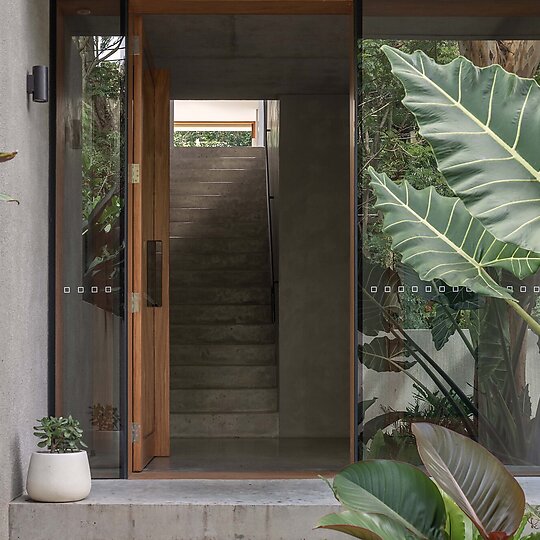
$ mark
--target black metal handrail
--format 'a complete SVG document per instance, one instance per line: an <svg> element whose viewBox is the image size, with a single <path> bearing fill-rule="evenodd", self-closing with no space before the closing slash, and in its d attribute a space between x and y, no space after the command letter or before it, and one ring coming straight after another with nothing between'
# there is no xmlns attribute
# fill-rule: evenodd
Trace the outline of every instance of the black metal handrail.
<svg viewBox="0 0 540 540"><path fill-rule="evenodd" d="M270 172L268 146L268 109L267 102L265 99L264 104L264 141L265 163L266 190L267 206L267 223L269 246L271 297L272 322L275 322L277 318L276 303L276 288L279 282L276 275L275 266L273 228L272 201L274 201L274 195L272 191Z"/></svg>

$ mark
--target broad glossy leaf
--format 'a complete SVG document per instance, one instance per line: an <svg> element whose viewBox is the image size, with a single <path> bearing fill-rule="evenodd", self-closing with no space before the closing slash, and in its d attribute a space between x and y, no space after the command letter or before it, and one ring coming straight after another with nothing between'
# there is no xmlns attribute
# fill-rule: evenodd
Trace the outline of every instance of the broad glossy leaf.
<svg viewBox="0 0 540 540"><path fill-rule="evenodd" d="M540 153L537 148L540 137L540 88L534 80L520 78L497 65L479 69L462 56L445 65L439 65L419 50L410 55L387 46L382 47L391 63L393 72L400 80L407 91L403 104L413 112L420 126L420 132L433 147L440 169L452 189L464 202L467 208L495 237L533 251L540 251L540 212Z"/></svg>
<svg viewBox="0 0 540 540"><path fill-rule="evenodd" d="M392 320L399 316L401 309L397 288L400 284L399 274L390 268L384 268L371 262L366 258L362 256L358 288L362 295L362 333L366 335L375 336L382 331L388 331L392 326Z"/></svg>
<svg viewBox="0 0 540 540"><path fill-rule="evenodd" d="M390 410L363 423L360 427L360 435L364 443L366 443L380 431L404 418L408 414L404 411L398 411Z"/></svg>
<svg viewBox="0 0 540 540"><path fill-rule="evenodd" d="M19 201L6 194L0 193L0 201L5 202L15 202L15 203L19 204Z"/></svg>
<svg viewBox="0 0 540 540"><path fill-rule="evenodd" d="M352 510L346 510L342 512L330 514L324 517L317 523L316 528L321 528L335 530L363 540L376 540L417 539L420 537L415 536L393 520L375 515L362 514Z"/></svg>
<svg viewBox="0 0 540 540"><path fill-rule="evenodd" d="M481 537L478 531L472 522L468 517L446 493L442 491L442 494L446 510L447 518L446 530L448 534L449 540L481 540Z"/></svg>
<svg viewBox="0 0 540 540"><path fill-rule="evenodd" d="M336 475L333 486L338 500L349 509L368 514L374 514L391 519L412 533L416 538L435 540L441 540L445 538L444 528L446 519L443 500L437 487L427 476L418 469L408 464L384 460L375 460L352 464Z"/></svg>
<svg viewBox="0 0 540 540"><path fill-rule="evenodd" d="M464 286L477 293L498 298L512 299L510 292L505 288L497 284L486 270L490 267L504 268L518 277L523 278L536 272L540 266L540 255L498 240L482 226L480 222L470 215L460 199L440 196L433 187L417 190L405 182L399 185L390 180L385 174L379 174L370 168L371 184L377 196L376 208L384 213L384 229L392 238L392 248L401 254L405 263L413 267L422 280L440 279L451 286Z"/></svg>
<svg viewBox="0 0 540 540"><path fill-rule="evenodd" d="M510 538L519 527L525 508L525 497L523 491L518 483L497 459L484 448L470 439L440 426L426 423L416 423L411 427L416 438L419 454L428 472L440 486L470 518L486 540Z"/></svg>
<svg viewBox="0 0 540 540"><path fill-rule="evenodd" d="M409 368L416 364L416 361L411 361L400 359L404 354L403 341L397 338L382 337L378 337L373 339L369 342L359 346L359 354L360 360L365 367L380 372L400 372Z"/></svg>
<svg viewBox="0 0 540 540"><path fill-rule="evenodd" d="M17 154L16 150L15 152L0 152L0 163L3 162L8 161L14 158Z"/></svg>
<svg viewBox="0 0 540 540"><path fill-rule="evenodd" d="M452 320L453 318L455 321L459 313L448 306L446 311L441 306L437 306L436 310L436 314L433 320L433 326L431 331L433 340L436 350L441 350L448 341L451 336L455 333L456 327Z"/></svg>

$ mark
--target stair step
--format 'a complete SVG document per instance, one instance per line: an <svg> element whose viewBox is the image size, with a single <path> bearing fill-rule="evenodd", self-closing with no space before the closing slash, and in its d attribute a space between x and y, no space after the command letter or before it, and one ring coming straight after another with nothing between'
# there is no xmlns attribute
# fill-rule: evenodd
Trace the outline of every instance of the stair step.
<svg viewBox="0 0 540 540"><path fill-rule="evenodd" d="M222 208L216 208L200 206L198 207L175 207L170 210L170 222L194 221L201 222L228 222L242 220L252 222L262 222L267 223L267 209L262 207L254 208L247 206L241 207L228 205Z"/></svg>
<svg viewBox="0 0 540 540"><path fill-rule="evenodd" d="M171 148L171 159L177 160L188 159L212 159L218 157L255 157L260 159L264 158L265 152L263 147L191 147L187 148L177 147Z"/></svg>
<svg viewBox="0 0 540 540"><path fill-rule="evenodd" d="M242 238L238 237L224 238L213 238L197 239L185 237L170 239L170 250L172 254L188 253L197 254L233 254L268 253L268 240L266 236L259 238Z"/></svg>
<svg viewBox="0 0 540 540"><path fill-rule="evenodd" d="M228 193L227 195L213 194L187 194L177 195L170 200L170 210L172 215L175 209L180 208L188 208L199 207L219 209L225 211L236 208L240 210L244 209L248 206L250 211L266 212L267 205L266 196L261 196L256 198L250 197L249 205L246 204L246 196L242 194Z"/></svg>
<svg viewBox="0 0 540 540"><path fill-rule="evenodd" d="M252 170L257 169L265 169L265 161L264 157L246 156L234 156L192 157L173 156L170 161L174 163L174 170L195 169L248 169Z"/></svg>
<svg viewBox="0 0 540 540"><path fill-rule="evenodd" d="M220 181L205 181L180 183L180 182L171 183L170 196L170 206L175 207L182 202L183 197L187 195L216 195L226 197L230 196L240 198L245 202L264 199L266 189L264 184L260 182L247 183L239 183L231 181L222 180ZM230 204L228 202L223 204Z"/></svg>
<svg viewBox="0 0 540 540"><path fill-rule="evenodd" d="M227 413L223 414L201 413L181 414L177 413L171 414L171 437L191 438L196 437L276 437L278 433L279 413Z"/></svg>
<svg viewBox="0 0 540 540"><path fill-rule="evenodd" d="M187 287L171 288L170 296L171 300L170 304L174 305L197 304L195 305L220 304L270 304L271 296L269 287L199 287Z"/></svg>
<svg viewBox="0 0 540 540"><path fill-rule="evenodd" d="M277 384L276 367L271 365L261 366L205 366L193 365L195 366L184 365L180 366L176 365L171 368L170 376L172 389L197 389L256 388L275 388Z"/></svg>
<svg viewBox="0 0 540 540"><path fill-rule="evenodd" d="M277 388L270 389L264 388L262 389L177 389L171 391L171 413L178 413L194 412L201 413L260 412L273 412L277 411L278 399Z"/></svg>
<svg viewBox="0 0 540 540"><path fill-rule="evenodd" d="M170 309L170 316L171 324L217 323L242 324L248 324L267 323L271 322L272 313L270 305L186 305L182 306L172 306Z"/></svg>
<svg viewBox="0 0 540 540"><path fill-rule="evenodd" d="M266 234L267 226L266 222L260 220L256 221L234 220L221 222L215 221L210 222L204 221L170 222L169 229L169 233L171 237L213 238L229 237L253 237L258 238L262 237Z"/></svg>
<svg viewBox="0 0 540 540"><path fill-rule="evenodd" d="M266 177L264 169L223 168L197 168L191 169L180 167L171 168L170 186L172 190L178 187L188 184L223 182L231 183L237 185L256 185L259 187L265 187L266 183Z"/></svg>
<svg viewBox="0 0 540 540"><path fill-rule="evenodd" d="M175 345L171 344L171 366L180 365L240 365L244 366L255 365L273 365L275 362L275 344L190 344L186 345L180 344Z"/></svg>
<svg viewBox="0 0 540 540"><path fill-rule="evenodd" d="M171 272L175 272L178 267L184 270L254 270L264 271L269 268L269 256L267 252L255 253L191 253L171 251L170 256L170 264Z"/></svg>
<svg viewBox="0 0 540 540"><path fill-rule="evenodd" d="M266 271L244 270L181 270L172 266L170 273L170 279L171 289L181 285L183 287L192 285L199 286L221 286L225 287L229 286L233 287L254 286L269 287L270 279L270 274Z"/></svg>
<svg viewBox="0 0 540 540"><path fill-rule="evenodd" d="M223 343L225 344L244 343L274 343L275 339L275 333L273 324L249 325L171 325L170 332L171 344Z"/></svg>

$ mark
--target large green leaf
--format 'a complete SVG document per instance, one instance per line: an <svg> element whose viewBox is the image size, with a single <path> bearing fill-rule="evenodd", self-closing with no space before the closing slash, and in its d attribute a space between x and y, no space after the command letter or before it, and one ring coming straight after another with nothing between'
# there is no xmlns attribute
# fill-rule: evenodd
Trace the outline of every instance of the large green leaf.
<svg viewBox="0 0 540 540"><path fill-rule="evenodd" d="M513 299L509 291L496 283L486 270L490 267L504 268L521 279L535 273L540 266L540 255L498 240L476 219L470 215L460 199L440 196L433 187L417 190L405 182L399 185L390 180L385 174L380 174L370 168L371 184L377 196L376 208L384 213L384 230L392 236L392 248L401 254L405 263L413 267L423 280L441 279L450 286L464 286L477 293L504 299Z"/></svg>
<svg viewBox="0 0 540 540"><path fill-rule="evenodd" d="M420 537L415 536L399 524L392 520L375 515L364 514L351 510L346 510L342 512L330 514L325 516L317 523L316 528L321 528L335 530L363 540L376 540L417 539Z"/></svg>
<svg viewBox="0 0 540 540"><path fill-rule="evenodd" d="M504 540L511 537L519 527L525 508L525 496L519 484L496 458L480 445L464 436L437 425L425 423L416 423L411 427L416 438L419 454L428 472L441 487L469 517L486 540Z"/></svg>
<svg viewBox="0 0 540 540"><path fill-rule="evenodd" d="M400 372L409 368L416 364L416 361L410 361L399 358L404 356L403 340L396 338L385 337L373 338L370 342L359 346L359 357L364 366L375 371L382 372Z"/></svg>
<svg viewBox="0 0 540 540"><path fill-rule="evenodd" d="M4 152L0 151L0 163L8 161L14 158L17 154L17 152Z"/></svg>
<svg viewBox="0 0 540 540"><path fill-rule="evenodd" d="M442 494L446 510L447 520L446 530L448 534L449 540L481 540L481 536L469 518L445 492L442 492Z"/></svg>
<svg viewBox="0 0 540 540"><path fill-rule="evenodd" d="M374 460L353 464L347 467L336 476L333 486L337 498L346 508L371 515L376 515L387 518L399 524L412 533L413 537L434 540L442 540L446 537L444 530L446 519L443 500L437 487L425 474L411 465L403 463L383 460Z"/></svg>
<svg viewBox="0 0 540 540"><path fill-rule="evenodd" d="M537 148L540 137L540 88L534 80L520 78L497 65L479 69L461 56L443 67L418 50L410 55L388 46L382 46L391 63L393 72L400 80L407 91L403 104L415 115L420 127L420 132L433 147L441 171L452 189L464 202L467 208L495 237L534 251L540 251L540 211L540 153Z"/></svg>

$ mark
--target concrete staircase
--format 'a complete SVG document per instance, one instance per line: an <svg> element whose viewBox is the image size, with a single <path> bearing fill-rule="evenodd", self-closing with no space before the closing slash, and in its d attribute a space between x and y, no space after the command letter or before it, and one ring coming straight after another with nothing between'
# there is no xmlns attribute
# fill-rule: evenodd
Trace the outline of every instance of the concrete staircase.
<svg viewBox="0 0 540 540"><path fill-rule="evenodd" d="M171 436L185 438L274 437L278 435L278 413L277 378L275 358L275 332L271 314L271 293L269 267L264 148L174 148L171 155L171 212L170 235L171 264L170 271L171 297Z"/></svg>

